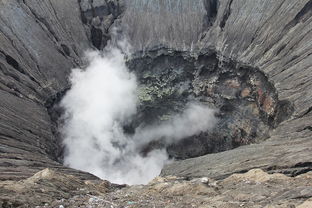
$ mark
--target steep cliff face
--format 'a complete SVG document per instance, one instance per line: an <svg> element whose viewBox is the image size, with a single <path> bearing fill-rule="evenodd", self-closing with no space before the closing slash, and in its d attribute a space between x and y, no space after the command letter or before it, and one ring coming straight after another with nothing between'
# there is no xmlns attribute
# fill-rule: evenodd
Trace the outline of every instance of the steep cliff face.
<svg viewBox="0 0 312 208"><path fill-rule="evenodd" d="M199 100L221 109L220 115L219 131L193 138L189 138L183 142L167 148L171 155L181 159L231 149L240 145L261 141L261 144L248 145L229 151L173 163L163 170L163 175L203 176L222 177L231 173L244 171L258 167L272 171L281 171L288 174L295 175L311 170L312 154L311 110L312 78L311 74L312 60L312 1L275 0L236 1L228 0L194 0L163 1L132 0L124 1L112 0L76 1L2 0L0 4L0 141L0 180L25 178L46 167L51 167L86 178L92 178L93 176L63 167L57 160L61 150L55 134L56 126L48 109L69 86L67 78L71 68L83 65L83 52L91 48L103 49L109 40L113 25L119 26L118 34L128 37L136 55L128 64L139 76L143 91L141 116L145 117L144 110L155 111L155 119L182 108L187 99ZM169 108L162 109L160 103L166 103ZM179 89L187 83L187 87L179 94ZM160 86L154 93L153 86Z"/></svg>
<svg viewBox="0 0 312 208"><path fill-rule="evenodd" d="M240 1L220 1L217 17L214 24L205 33L199 47L214 47L225 56L243 63L249 63L263 71L277 90L279 99L288 101L294 105L294 112L290 119L280 125L274 130L270 132L270 139L261 144L248 146L219 154L206 156L197 160L189 160L173 165L162 173L167 174L179 173L189 175L196 174L209 167L211 175L219 176L237 171L244 171L252 167L261 167L273 171L282 171L294 175L311 169L311 155L307 152L311 151L311 131L309 130L311 113L311 60L311 47L310 43L311 35L311 1L298 2L288 1L277 1L273 2L263 1L244 2ZM306 162L302 161L303 157L307 158Z"/></svg>
<svg viewBox="0 0 312 208"><path fill-rule="evenodd" d="M0 54L1 82L0 87L1 99L0 103L1 108L0 135L1 149L0 153L1 163L1 179L17 179L31 175L46 166L64 169L61 165L55 161L59 153L58 142L53 134L54 128L46 107L58 94L68 87L67 77L71 69L83 63L81 59L85 50L92 48L92 36L89 27L82 23L80 5L74 0L64 2L58 1L14 1L0 1Z"/></svg>
<svg viewBox="0 0 312 208"><path fill-rule="evenodd" d="M170 48L181 50L191 50L199 40L200 36L207 26L207 12L205 8L204 1L200 0L191 1L187 0L170 1L148 0L134 0L132 1L126 1L127 9L122 18L122 25L133 47L137 50L144 50L150 48L160 47L164 46Z"/></svg>

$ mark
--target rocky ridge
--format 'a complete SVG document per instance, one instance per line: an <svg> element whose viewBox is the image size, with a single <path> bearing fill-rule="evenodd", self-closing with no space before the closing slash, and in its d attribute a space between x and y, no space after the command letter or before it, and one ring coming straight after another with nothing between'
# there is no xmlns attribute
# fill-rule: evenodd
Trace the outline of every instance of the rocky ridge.
<svg viewBox="0 0 312 208"><path fill-rule="evenodd" d="M189 178L173 176L161 177L157 177L147 185L125 186L118 186L105 181L88 180L83 182L79 178L69 175L58 173L49 169L46 169L29 178L18 182L12 181L8 181L0 182L0 200L1 207L34 207L39 208L82 207L105 207L109 208L134 207L173 207L191 207L206 208L219 207L230 208L249 207L284 208L288 207L307 208L311 206L312 192L312 177L311 173L306 173L296 177L289 177L282 174L268 174L260 169L253 169L243 174L234 174L222 180L214 180L206 177L190 179Z"/></svg>

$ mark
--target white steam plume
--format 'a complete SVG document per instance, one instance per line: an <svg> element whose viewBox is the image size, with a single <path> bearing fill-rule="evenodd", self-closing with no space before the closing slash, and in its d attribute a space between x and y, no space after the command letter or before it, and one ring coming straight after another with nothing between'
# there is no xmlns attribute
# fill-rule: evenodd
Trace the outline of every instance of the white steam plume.
<svg viewBox="0 0 312 208"><path fill-rule="evenodd" d="M109 51L102 54L98 52L90 52L86 55L89 61L89 65L85 70L81 69L73 69L70 79L72 86L63 99L61 103L65 110L65 123L62 129L66 151L64 163L70 167L89 172L109 181L116 183L137 184L145 184L159 174L164 164L168 162L168 156L165 149L159 150L153 150L143 157L140 153L140 148L153 140L164 139L168 145L186 137L194 135L207 130L212 127L216 122L214 115L214 111L205 106L197 104L190 104L182 114L174 116L171 120L164 123L143 128L136 129L136 134L130 137L124 134L122 127L136 112L138 102L137 97L137 89L138 87L135 75L127 69L122 52L117 49L111 48Z"/></svg>
<svg viewBox="0 0 312 208"><path fill-rule="evenodd" d="M215 111L205 106L198 103L189 103L183 114L179 114L175 116L168 121L163 122L162 124L150 126L142 128L138 128L134 137L134 140L136 145L148 143L156 139L165 138L165 143L170 144L178 141L184 138L194 135L198 134L212 128L216 123L216 118L214 117Z"/></svg>

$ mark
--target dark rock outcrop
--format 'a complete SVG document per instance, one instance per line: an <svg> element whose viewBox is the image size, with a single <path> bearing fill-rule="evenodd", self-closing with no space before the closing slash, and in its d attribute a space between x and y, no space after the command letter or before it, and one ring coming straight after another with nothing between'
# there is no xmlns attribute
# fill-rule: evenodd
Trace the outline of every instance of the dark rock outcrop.
<svg viewBox="0 0 312 208"><path fill-rule="evenodd" d="M125 4L123 0L94 1L86 0L79 0L80 7L81 11L81 17L83 24L87 25L87 32L93 46L100 50L101 50L106 46L108 41L110 38L110 31L111 27L124 11Z"/></svg>
<svg viewBox="0 0 312 208"><path fill-rule="evenodd" d="M168 49L161 49L157 50L151 50L140 55L133 57L128 63L130 69L136 73L140 84L139 93L140 106L134 122L133 127L158 123L169 119L173 116L182 111L189 102L198 102L215 109L219 109L217 115L219 121L216 127L209 131L185 139L167 147L167 150L170 156L177 159L184 159L227 150L240 146L265 140L269 135L269 131L273 129L281 122L291 116L292 112L292 105L287 101L279 101L276 90L266 77L259 69L227 59L218 54L212 50L191 55L189 52L168 52ZM159 147L165 146L165 142L159 141L153 141L151 144L143 148L145 152L155 146Z"/></svg>

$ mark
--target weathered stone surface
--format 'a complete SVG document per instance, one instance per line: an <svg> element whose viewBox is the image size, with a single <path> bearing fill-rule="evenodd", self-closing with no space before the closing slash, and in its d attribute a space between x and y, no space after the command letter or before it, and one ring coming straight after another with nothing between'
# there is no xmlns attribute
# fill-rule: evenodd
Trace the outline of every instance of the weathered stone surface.
<svg viewBox="0 0 312 208"><path fill-rule="evenodd" d="M303 130L293 132L293 128L299 128L307 121L303 118L293 121L285 122L271 133L271 138L266 141L259 144L255 144L220 153L208 155L192 159L188 159L183 161L174 162L163 169L162 175L174 175L195 177L207 176L215 178L223 177L236 172L243 172L255 167L266 169L272 172L282 172L291 175L296 175L311 170L311 160L312 142L310 132L310 130Z"/></svg>
<svg viewBox="0 0 312 208"><path fill-rule="evenodd" d="M86 0L80 0L79 2L81 10L81 17L84 24L88 26L87 32L91 42L96 48L100 50L104 48L110 38L110 32L111 27L119 16L124 12L125 3L124 0L111 0L107 1L101 0L92 1Z"/></svg>
<svg viewBox="0 0 312 208"><path fill-rule="evenodd" d="M206 156L199 158L174 163L166 168L162 174L197 175L206 172L217 177L240 171L247 170L254 167L261 167L269 169L281 169L286 172L293 172L292 167L296 170L302 170L301 166L306 166L306 169L311 169L311 144L312 132L308 129L311 124L311 78L312 60L311 55L312 47L310 43L312 38L311 33L312 24L311 1L270 1L260 0L251 2L241 1L219 1L218 13L214 24L208 29L199 45L200 48L213 47L223 55L232 59L259 67L274 85L278 91L279 99L290 101L294 106L294 114L288 121L284 122L275 130L271 131L271 138L262 144L243 147L230 151ZM265 100L266 105L270 102Z"/></svg>
<svg viewBox="0 0 312 208"><path fill-rule="evenodd" d="M67 77L71 68L80 65L84 51L92 47L86 28L81 20L81 14L78 2L74 0L64 1L45 1L29 0L21 1L15 0L9 1L5 0L0 2L0 102L0 180L17 179L29 176L45 167L55 167L69 171L60 164L56 162L59 152L57 141L53 134L53 125L45 105L49 99L68 87Z"/></svg>
<svg viewBox="0 0 312 208"><path fill-rule="evenodd" d="M216 13L211 13L209 17L207 17L207 12L205 8L205 2L210 2L205 0L192 0L194 1L186 0L170 1L148 0L128 0L126 2L127 8L122 18L122 25L131 43L135 50L144 50L148 48L165 47L183 50L190 50L198 42L203 31L214 19Z"/></svg>
<svg viewBox="0 0 312 208"><path fill-rule="evenodd" d="M8 181L0 182L0 206L5 207L43 207L47 208L72 207L105 207L109 208L116 207L125 207L142 208L151 207L160 208L165 207L172 208L179 207L183 208L194 207L202 208L219 207L237 208L242 207L252 208L259 207L275 207L279 208L286 207L308 207L311 203L310 199L312 196L312 177L311 172L295 177L288 177L282 174L269 174L259 169L254 169L244 174L234 174L223 180L215 180L208 178L194 178L192 181L182 177L171 176L165 177L157 177L147 185L141 186L116 186L106 181L94 180L85 182L74 176L59 173L46 169L23 181Z"/></svg>
<svg viewBox="0 0 312 208"><path fill-rule="evenodd" d="M63 167L56 160L60 152L57 140L53 134L54 128L46 106L58 94L68 88L67 77L71 68L84 64L81 58L86 49L94 47L103 48L108 39L107 35L113 23L121 26L122 30L121 34L128 36L134 50L148 51L152 48L170 48L174 51L184 50L192 54L204 51L208 48L217 52L220 64L226 59L258 68L275 87L279 100L286 100L279 107L276 124L283 121L276 129L270 131L268 140L259 144L245 146L229 151L173 163L163 170L162 175L176 175L192 177L202 177L223 178L233 173L244 172L257 167L273 172L282 172L289 175L298 175L311 170L312 153L312 101L312 47L311 43L312 37L312 0L295 1L291 0L256 0L252 1L238 0L185 0L168 2L163 1L131 0L125 1L125 9L122 1L84 1L68 0L64 1L14 0L1 0L0 5L0 169L0 180L11 179L17 180L28 177L40 170L50 167L85 178L94 178L93 176ZM267 114L272 114L274 103L273 97L263 96L263 91L258 91L259 102ZM232 89L225 93L230 98L235 94L239 81L235 78L224 83ZM248 91L242 91L242 97L250 96ZM213 89L207 88L207 94L213 93ZM292 110L287 107L289 103L293 106ZM293 113L291 117L284 116Z"/></svg>
<svg viewBox="0 0 312 208"><path fill-rule="evenodd" d="M145 51L143 55L138 55L132 58L128 63L129 68L136 73L140 84L139 91L139 97L140 105L136 117L131 125L134 131L137 126L159 123L165 120L169 120L175 115L182 112L186 105L191 102L196 102L214 109L218 109L216 115L218 118L218 122L214 129L210 129L197 135L191 136L173 144L167 144L165 140L171 138L163 138L159 141L154 141L142 149L144 153L154 148L166 147L170 157L178 159L184 159L227 150L235 148L239 146L262 141L266 139L270 130L274 128L281 122L291 116L292 112L292 105L288 102L279 100L276 90L263 73L259 69L230 60L222 59L222 64L218 54L213 50L194 55L187 52L178 52L174 51L168 52L167 49ZM244 97L240 95L246 87L249 89L249 95ZM282 106L290 112L283 111L283 117L280 116Z"/></svg>
<svg viewBox="0 0 312 208"><path fill-rule="evenodd" d="M111 190L111 184L106 181L90 180L84 181L77 177L70 175L60 173L50 169L45 169L26 179L21 181L4 181L0 182L0 207L34 207L38 205L44 205L53 201L57 199L67 199L73 196L81 194L85 195L90 194L100 195L105 193Z"/></svg>

